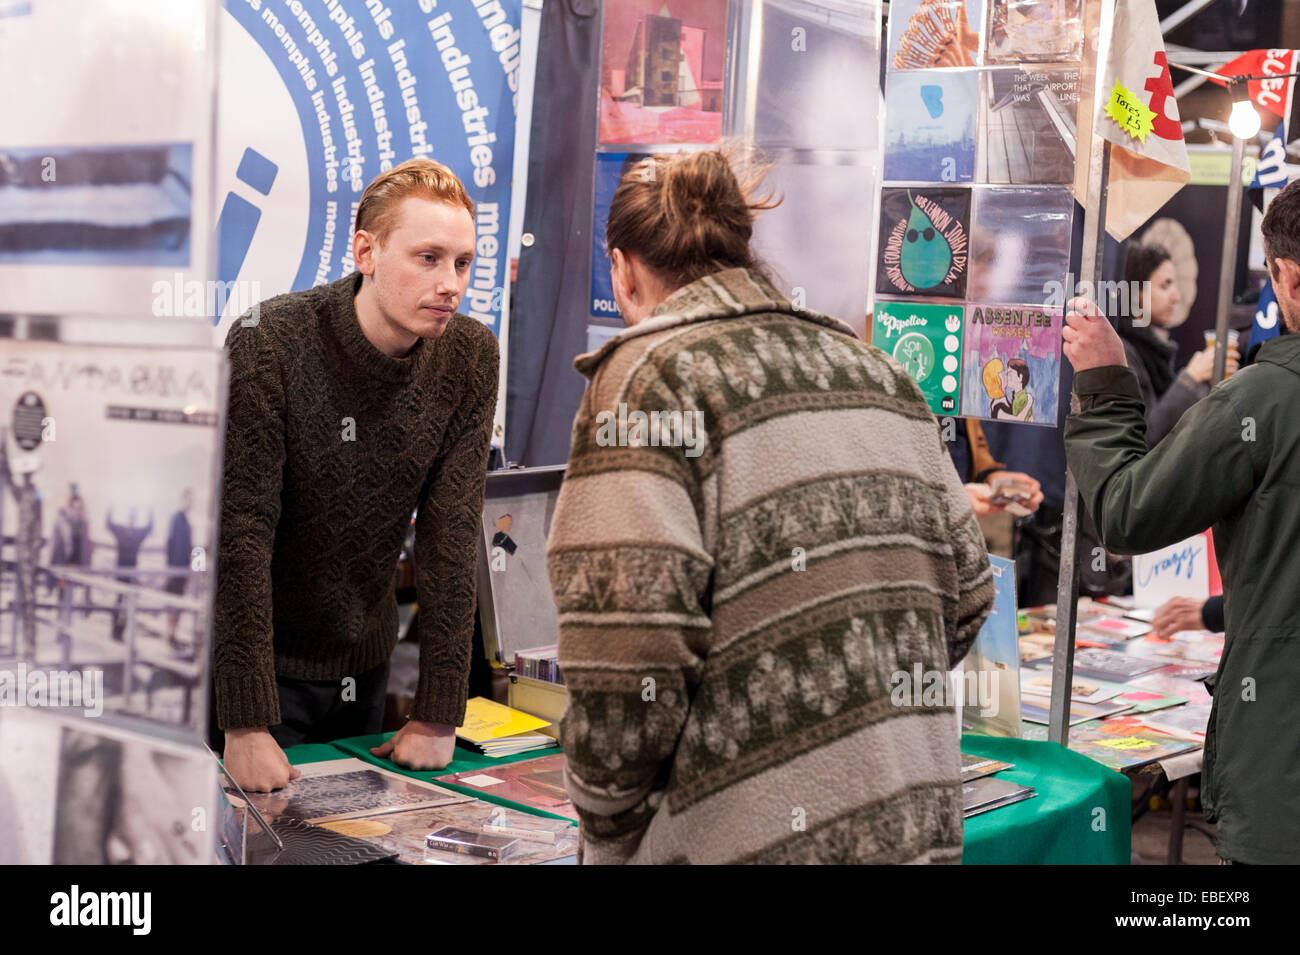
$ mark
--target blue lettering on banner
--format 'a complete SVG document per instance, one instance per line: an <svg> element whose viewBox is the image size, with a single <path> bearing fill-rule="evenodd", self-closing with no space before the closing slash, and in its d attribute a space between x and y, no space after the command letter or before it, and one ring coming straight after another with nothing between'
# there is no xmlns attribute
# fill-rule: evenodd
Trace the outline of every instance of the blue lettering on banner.
<svg viewBox="0 0 1300 955"><path fill-rule="evenodd" d="M307 180L309 200L305 236L291 290L337 280L352 269L351 232L360 195L373 177L412 157L428 156L446 164L460 177L477 208L475 263L462 311L499 333L507 268L504 229L508 221L521 50L521 0L449 0L400 3L390 0L225 0L225 10L269 58L293 104L301 134L286 138L282 152L246 150L239 178L258 193L228 194L218 225L219 279L259 280L253 234L275 220L290 189L270 188L282 178L292 184ZM222 130L221 136L239 136L237 119ZM262 282L267 293L287 291Z"/></svg>
<svg viewBox="0 0 1300 955"><path fill-rule="evenodd" d="M1189 580L1193 578L1196 558L1204 552L1204 547L1192 544L1148 564L1145 560L1139 561L1140 573L1139 584L1147 587L1155 578L1172 571L1166 578L1184 576Z"/></svg>

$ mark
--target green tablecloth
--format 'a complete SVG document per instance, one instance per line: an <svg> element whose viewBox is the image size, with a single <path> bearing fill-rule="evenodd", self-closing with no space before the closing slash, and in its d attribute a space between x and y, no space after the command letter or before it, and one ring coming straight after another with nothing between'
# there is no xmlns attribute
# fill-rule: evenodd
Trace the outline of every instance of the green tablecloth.
<svg viewBox="0 0 1300 955"><path fill-rule="evenodd" d="M1037 797L966 819L963 864L1082 864L1127 865L1131 857L1131 784L1126 776L1051 742L962 735L962 752L1016 764L997 776L1035 787Z"/></svg>
<svg viewBox="0 0 1300 955"><path fill-rule="evenodd" d="M285 749L285 753L291 765L296 765L315 762L336 760L343 757L343 753L332 744L302 744Z"/></svg>
<svg viewBox="0 0 1300 955"><path fill-rule="evenodd" d="M435 777L479 769L489 769L507 763L542 757L560 752L558 748L529 752L498 758L490 757L458 745L452 762L444 769L433 771L414 771L398 766L389 759L376 757L371 754L370 749L378 746L394 734L387 733L342 739L326 746L306 745L285 750L292 763L347 757L354 757L393 772L403 774L424 782L432 782ZM453 784L437 783L448 788L493 803L548 818L567 819L563 817L517 803L494 795L489 791L483 791ZM306 758L298 758L299 750L330 750L330 755L310 755Z"/></svg>

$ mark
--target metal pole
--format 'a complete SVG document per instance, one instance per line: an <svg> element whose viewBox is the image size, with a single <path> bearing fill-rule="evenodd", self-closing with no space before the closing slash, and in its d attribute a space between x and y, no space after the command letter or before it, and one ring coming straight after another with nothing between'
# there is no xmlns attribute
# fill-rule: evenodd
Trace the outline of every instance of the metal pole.
<svg viewBox="0 0 1300 955"><path fill-rule="evenodd" d="M1224 236L1219 283L1219 293L1216 317L1216 341L1212 382L1217 383L1224 379L1226 370L1227 342L1234 287L1241 212L1242 166L1244 157L1245 141L1234 134L1230 176L1227 191L1227 206L1225 215Z"/></svg>
<svg viewBox="0 0 1300 955"><path fill-rule="evenodd" d="M1060 553L1049 722L1049 740L1067 746L1078 593L1078 518L1081 501L1075 477L1067 468ZM1116 0L1103 0L1101 7L1089 145L1089 171L1086 197L1081 275L1095 291L1102 277L1110 145L1101 135L1095 123L1102 99L1109 95L1107 71ZM1077 398L1071 395L1072 412Z"/></svg>
<svg viewBox="0 0 1300 955"><path fill-rule="evenodd" d="M1214 0L1192 0L1160 22L1161 33L1166 35L1174 30L1184 22L1214 2Z"/></svg>

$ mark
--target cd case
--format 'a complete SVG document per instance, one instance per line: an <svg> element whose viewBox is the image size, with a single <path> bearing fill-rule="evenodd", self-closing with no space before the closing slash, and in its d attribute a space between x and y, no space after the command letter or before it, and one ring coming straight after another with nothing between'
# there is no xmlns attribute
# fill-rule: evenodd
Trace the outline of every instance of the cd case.
<svg viewBox="0 0 1300 955"><path fill-rule="evenodd" d="M518 837L511 835L497 835L482 830L476 831L448 825L429 833L426 838L426 844L432 849L454 852L496 860L505 859L518 843Z"/></svg>
<svg viewBox="0 0 1300 955"><path fill-rule="evenodd" d="M986 776L962 784L963 813L966 818L1034 797L1036 793L1034 789L1008 780Z"/></svg>

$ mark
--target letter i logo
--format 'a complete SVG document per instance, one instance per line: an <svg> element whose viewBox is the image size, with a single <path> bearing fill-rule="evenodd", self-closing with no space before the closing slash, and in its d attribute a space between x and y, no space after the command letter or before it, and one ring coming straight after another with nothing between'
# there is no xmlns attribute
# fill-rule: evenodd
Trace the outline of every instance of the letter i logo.
<svg viewBox="0 0 1300 955"><path fill-rule="evenodd" d="M227 194L216 227L218 251L217 281L228 287L238 278L261 216L261 210L251 202L232 191ZM236 178L264 196L268 195L278 173L278 165L251 148L246 148L236 172ZM219 323L221 315L214 315L211 320L214 326Z"/></svg>

